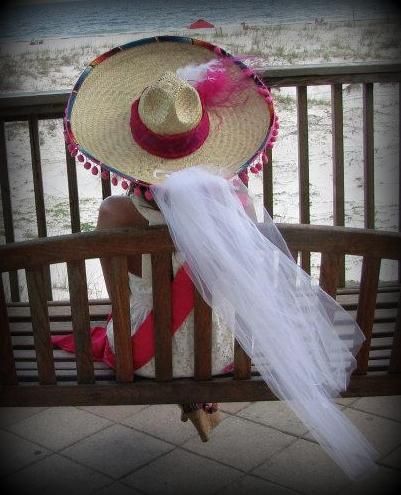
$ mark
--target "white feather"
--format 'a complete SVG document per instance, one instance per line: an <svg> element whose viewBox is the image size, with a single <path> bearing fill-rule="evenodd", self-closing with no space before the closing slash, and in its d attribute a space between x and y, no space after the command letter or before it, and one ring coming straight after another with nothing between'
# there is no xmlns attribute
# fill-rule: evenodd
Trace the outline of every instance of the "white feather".
<svg viewBox="0 0 401 495"><path fill-rule="evenodd" d="M176 70L177 77L183 80L185 80L192 85L194 85L200 81L205 80L207 72L210 67L219 63L218 60L213 60L213 58L210 62L196 65L192 64L183 67Z"/></svg>

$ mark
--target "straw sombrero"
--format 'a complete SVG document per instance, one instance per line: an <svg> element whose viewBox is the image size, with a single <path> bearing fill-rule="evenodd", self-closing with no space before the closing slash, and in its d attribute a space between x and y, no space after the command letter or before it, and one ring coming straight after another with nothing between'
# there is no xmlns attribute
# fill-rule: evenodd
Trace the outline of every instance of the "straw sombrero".
<svg viewBox="0 0 401 495"><path fill-rule="evenodd" d="M113 185L120 183L125 189L131 186L144 193L149 185L161 182L169 173L194 165L204 165L217 168L228 178L239 172L246 173L248 166L255 173L262 168L266 147L272 147L278 131L278 124L269 90L250 68L218 47L206 42L184 37L163 36L144 39L117 47L95 59L83 72L74 87L67 105L64 122L66 140L71 154L88 169L104 178L111 176ZM203 76L195 83L192 75L203 71Z"/></svg>

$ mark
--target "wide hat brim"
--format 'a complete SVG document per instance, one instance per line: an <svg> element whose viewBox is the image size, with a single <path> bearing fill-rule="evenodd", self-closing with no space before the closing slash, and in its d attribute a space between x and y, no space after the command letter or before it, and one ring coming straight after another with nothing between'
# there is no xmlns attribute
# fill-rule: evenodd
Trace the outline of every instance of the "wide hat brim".
<svg viewBox="0 0 401 495"><path fill-rule="evenodd" d="M167 159L156 156L142 149L133 139L130 126L131 104L138 99L144 90L167 71L175 71L190 64L203 64L216 57L231 56L209 43L188 38L166 36L145 39L122 45L98 57L82 73L72 92L66 109L65 124L67 140L75 151L99 166L129 179L145 184L159 183L170 173L192 166L203 165L214 168L227 177L234 175L258 157L265 147L272 124L273 108L257 89L264 84L254 75L250 78L252 82L247 90L242 104L221 107L209 111L210 129L207 139L199 149L185 157L177 159ZM235 61L233 70L243 71L248 68L241 62Z"/></svg>

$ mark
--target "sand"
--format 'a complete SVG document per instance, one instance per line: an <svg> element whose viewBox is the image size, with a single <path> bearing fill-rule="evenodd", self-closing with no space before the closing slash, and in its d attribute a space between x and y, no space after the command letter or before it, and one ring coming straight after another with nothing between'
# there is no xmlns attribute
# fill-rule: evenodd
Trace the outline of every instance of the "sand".
<svg viewBox="0 0 401 495"><path fill-rule="evenodd" d="M172 30L168 32L126 33L105 37L44 39L42 43L33 45L28 42L1 42L0 47L1 93L36 91L70 90L84 66L99 54L119 44L149 35L170 34L188 35L209 40L225 48L232 53L245 55L249 64L256 68L275 66L380 61L399 62L401 39L398 19L391 22L375 21L353 22L297 23L273 26L259 25L224 25L211 30ZM375 175L376 227L387 230L398 230L398 143L398 84L376 84L374 90L375 126L374 143ZM308 88L308 100L311 209L311 224L333 224L332 201L331 124L330 86ZM274 185L274 220L281 222L298 222L297 128L296 122L295 91L292 87L274 91L276 106L281 122L280 136L274 151L273 173ZM39 123L48 235L67 234L70 230L68 190L61 123L53 120ZM6 124L9 167L16 240L22 240L37 236L28 131L27 124L20 122ZM360 85L348 85L343 87L344 111L346 226L363 227L362 89ZM78 174L82 231L94 230L101 195L100 181L78 165ZM90 297L102 297L106 295L98 260L88 262L88 285ZM68 282L64 265L52 266L52 281L55 299L68 298ZM252 176L250 186L260 215L262 205L262 177ZM360 260L351 258L347 260L347 282L351 284L359 278ZM396 264L384 262L381 274L382 281L396 278ZM316 277L320 257L312 256L312 273ZM0 225L0 238L4 241L4 229ZM121 194L121 189L113 188L113 194Z"/></svg>

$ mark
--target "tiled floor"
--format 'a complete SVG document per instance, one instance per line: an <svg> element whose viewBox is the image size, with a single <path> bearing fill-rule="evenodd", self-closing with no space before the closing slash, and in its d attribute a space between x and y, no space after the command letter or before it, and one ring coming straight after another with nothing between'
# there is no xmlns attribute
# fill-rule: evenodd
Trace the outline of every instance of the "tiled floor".
<svg viewBox="0 0 401 495"><path fill-rule="evenodd" d="M278 495L303 494L374 494L385 495L396 493L401 473L401 396L339 400L340 404L346 414L366 436L380 453L377 471L362 481L352 483L313 440L304 426L283 402L237 403L223 404L224 417L208 443L201 443L191 423L181 423L178 407L172 405L147 406L31 408L0 408L0 485L2 493L23 494L115 495L156 494Z"/></svg>

